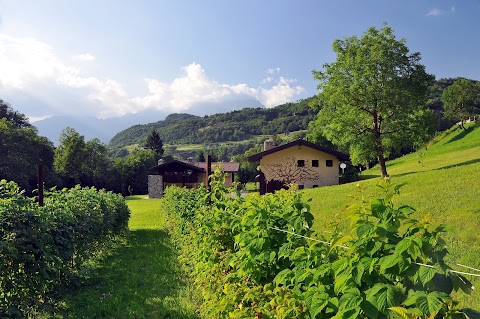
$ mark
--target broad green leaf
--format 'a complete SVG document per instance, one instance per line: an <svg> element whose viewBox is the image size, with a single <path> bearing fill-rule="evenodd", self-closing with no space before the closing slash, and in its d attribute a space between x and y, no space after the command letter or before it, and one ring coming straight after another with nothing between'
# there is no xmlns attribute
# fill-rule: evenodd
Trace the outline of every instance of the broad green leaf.
<svg viewBox="0 0 480 319"><path fill-rule="evenodd" d="M283 285L287 285L287 281L293 278L294 276L294 274L292 270L288 269L285 269L276 275L276 276L274 280L275 283Z"/></svg>
<svg viewBox="0 0 480 319"><path fill-rule="evenodd" d="M407 309L403 307L399 306L395 306L397 307L393 307L387 308L390 310L397 314L397 315L403 319L410 319L410 318L407 313Z"/></svg>
<svg viewBox="0 0 480 319"><path fill-rule="evenodd" d="M360 307L363 312L368 318L377 319L378 317L378 309L368 300L363 300L360 306Z"/></svg>
<svg viewBox="0 0 480 319"><path fill-rule="evenodd" d="M403 213L404 216L407 216L415 212L416 210L412 207L405 205L401 206L397 209L397 210Z"/></svg>
<svg viewBox="0 0 480 319"><path fill-rule="evenodd" d="M376 299L376 305L379 310L384 313L389 307L396 306L400 305L404 298L403 293L398 287L387 285L383 288L375 295Z"/></svg>
<svg viewBox="0 0 480 319"><path fill-rule="evenodd" d="M269 258L269 262L272 263L275 259L276 255L275 251L272 251L270 254Z"/></svg>
<svg viewBox="0 0 480 319"><path fill-rule="evenodd" d="M355 282L360 286L362 277L365 270L363 263L359 262L352 270L352 276Z"/></svg>
<svg viewBox="0 0 480 319"><path fill-rule="evenodd" d="M423 296L426 296L426 293L422 291L416 291L410 290L408 294L407 299L403 301L403 305L408 306L414 305L416 303L417 299Z"/></svg>
<svg viewBox="0 0 480 319"><path fill-rule="evenodd" d="M314 318L326 307L329 302L329 295L326 293L317 293L313 295L310 307L309 306L309 311L312 318Z"/></svg>
<svg viewBox="0 0 480 319"><path fill-rule="evenodd" d="M357 228L357 235L359 238L361 237L371 229L375 226L372 224L364 224L366 225L362 225Z"/></svg>
<svg viewBox="0 0 480 319"><path fill-rule="evenodd" d="M335 278L334 289L335 293L337 293L337 294L343 291L348 285L349 284L348 281L353 279L351 274L347 273L345 273Z"/></svg>
<svg viewBox="0 0 480 319"><path fill-rule="evenodd" d="M395 248L395 252L396 254L400 254L409 248L411 244L411 239L409 238L405 238L399 242L396 246Z"/></svg>
<svg viewBox="0 0 480 319"><path fill-rule="evenodd" d="M437 296L439 295L435 294L429 293L431 294L421 296L417 299L416 304L422 311L425 314L433 318L441 309L443 305L442 300Z"/></svg>
<svg viewBox="0 0 480 319"><path fill-rule="evenodd" d="M424 266L420 266L419 271L419 278L423 285L425 286L425 284L429 282L435 275L436 274L436 270L433 268L428 267Z"/></svg>
<svg viewBox="0 0 480 319"><path fill-rule="evenodd" d="M359 314L360 309L350 309L352 310L344 311L339 311L330 319L354 319L358 317L358 312Z"/></svg>
<svg viewBox="0 0 480 319"><path fill-rule="evenodd" d="M344 246L343 244L347 243L348 242L352 239L351 236L344 236L339 238L338 238L331 241L331 243L329 253L335 248L339 246Z"/></svg>
<svg viewBox="0 0 480 319"><path fill-rule="evenodd" d="M348 311L354 309L358 309L363 300L363 298L359 296L353 294L349 294L347 293L343 295L342 295L340 299L339 300L339 311Z"/></svg>
<svg viewBox="0 0 480 319"><path fill-rule="evenodd" d="M380 267L381 271L384 271L386 269L393 267L399 263L399 262L402 258L402 256L395 253L395 254L384 257L380 259Z"/></svg>

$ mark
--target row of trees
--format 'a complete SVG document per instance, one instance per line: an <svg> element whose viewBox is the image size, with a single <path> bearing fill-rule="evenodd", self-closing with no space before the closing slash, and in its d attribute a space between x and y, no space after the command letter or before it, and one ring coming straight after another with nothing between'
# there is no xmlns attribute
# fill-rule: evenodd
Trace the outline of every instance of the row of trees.
<svg viewBox="0 0 480 319"><path fill-rule="evenodd" d="M129 153L126 157L113 159L109 156L107 146L96 139L85 141L84 137L71 128L64 129L61 134L58 147L54 147L53 143L46 138L38 135L36 128L30 124L24 115L14 110L4 101L0 99L0 178L15 182L23 189L30 193L37 188L37 165L44 165L44 179L46 187L70 188L78 184L82 186L93 186L100 189L102 188L120 193L127 194L131 191L137 193L146 193L149 169L155 165L163 153L163 144L157 132L152 131L144 148L138 148Z"/></svg>

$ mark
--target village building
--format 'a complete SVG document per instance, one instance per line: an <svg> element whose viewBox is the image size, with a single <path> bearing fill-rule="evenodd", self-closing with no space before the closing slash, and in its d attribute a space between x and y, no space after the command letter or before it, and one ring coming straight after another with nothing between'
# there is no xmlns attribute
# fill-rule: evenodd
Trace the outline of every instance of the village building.
<svg viewBox="0 0 480 319"><path fill-rule="evenodd" d="M187 160L173 160L166 162L160 160L157 166L150 168L155 174L150 174L148 180L149 198L158 198L163 196L163 192L167 186L174 186L190 188L196 188L201 184L208 185L208 177L212 172L218 168L223 172L225 179L225 187L231 186L235 180L235 176L239 171L240 164L237 162L210 162L208 157L206 162L195 162L192 157Z"/></svg>
<svg viewBox="0 0 480 319"><path fill-rule="evenodd" d="M341 152L334 150L300 139L277 147L271 139L264 142L264 151L248 157L249 162L260 162L260 169L258 177L260 185L260 194L272 192L284 188L289 184L297 184L299 189L310 188L339 184L340 170L340 162L349 161L349 156Z"/></svg>

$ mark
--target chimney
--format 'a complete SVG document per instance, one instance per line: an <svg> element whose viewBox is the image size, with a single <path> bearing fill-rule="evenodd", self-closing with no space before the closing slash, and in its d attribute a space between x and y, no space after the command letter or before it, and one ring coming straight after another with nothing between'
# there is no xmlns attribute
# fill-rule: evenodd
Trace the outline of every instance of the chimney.
<svg viewBox="0 0 480 319"><path fill-rule="evenodd" d="M275 143L275 141L271 139L269 139L264 142L264 151L266 151L272 149L276 146Z"/></svg>
<svg viewBox="0 0 480 319"><path fill-rule="evenodd" d="M189 163L194 163L194 159L195 161L194 157L188 157L187 160Z"/></svg>

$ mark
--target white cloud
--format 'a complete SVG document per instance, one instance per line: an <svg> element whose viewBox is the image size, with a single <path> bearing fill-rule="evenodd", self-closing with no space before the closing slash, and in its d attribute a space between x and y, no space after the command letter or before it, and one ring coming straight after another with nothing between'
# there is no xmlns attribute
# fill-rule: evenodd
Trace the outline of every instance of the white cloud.
<svg viewBox="0 0 480 319"><path fill-rule="evenodd" d="M32 124L38 121L43 120L47 118L51 117L51 115L47 115L43 116L31 116L28 118L30 123Z"/></svg>
<svg viewBox="0 0 480 319"><path fill-rule="evenodd" d="M89 62L95 60L95 58L92 54L88 53L84 53L82 54L77 54L72 57L74 61Z"/></svg>
<svg viewBox="0 0 480 319"><path fill-rule="evenodd" d="M296 81L281 77L277 79L272 76L267 76L268 81L263 80L262 85L275 80L275 84L270 88L262 88L264 87L252 88L245 84L230 85L226 84L221 84L209 78L200 64L193 63L181 69L183 74L169 83L164 83L152 78L145 79L149 92L148 96L134 98L133 101L143 108L173 109L175 111L183 111L197 103L210 102L217 102L233 95L245 95L255 98L267 107L272 107L289 101L296 96L306 91L302 86L291 86ZM278 74L281 70L278 68L267 70L266 74Z"/></svg>
<svg viewBox="0 0 480 319"><path fill-rule="evenodd" d="M0 68L2 75L0 78L0 82L4 87L23 88L28 81L32 81L54 76L60 66L58 61L52 53L52 48L46 44L32 38L19 38L11 37L0 33Z"/></svg>
<svg viewBox="0 0 480 319"><path fill-rule="evenodd" d="M131 97L119 81L107 77L99 78L87 72L84 64L75 62L93 61L95 57L90 53L77 54L66 59L59 57L51 46L33 38L18 38L0 33L0 87L7 91L29 95L48 106L52 110L61 110L65 113L109 117L138 112L148 108L155 108L170 112L185 111L198 104L212 102L219 103L238 98L254 98L267 107L272 107L289 101L305 91L303 87L294 85L295 80L280 77L280 67L266 69L266 79L257 87L252 87L244 83L234 84L223 84L209 78L200 64L192 63L182 68L182 74L169 82L162 82L154 78L144 79L148 92L145 96ZM37 111L32 112L22 111L28 114L42 115ZM54 115L48 110L48 114Z"/></svg>
<svg viewBox="0 0 480 319"><path fill-rule="evenodd" d="M272 107L292 101L292 98L300 94L305 92L304 88L300 86L291 86L296 80L291 80L280 77L275 85L270 89L260 89L258 97L261 103L268 107Z"/></svg>
<svg viewBox="0 0 480 319"><path fill-rule="evenodd" d="M436 8L431 9L426 15L429 16L438 16L444 14L444 11L440 9Z"/></svg>

